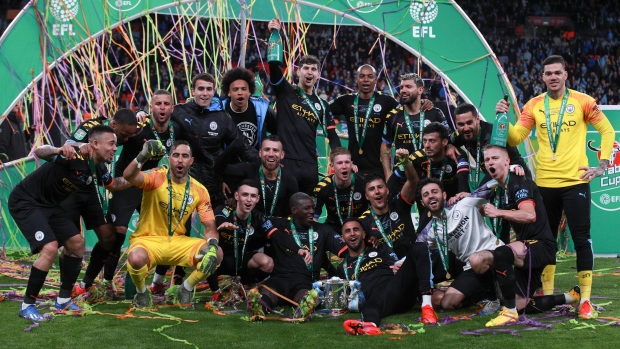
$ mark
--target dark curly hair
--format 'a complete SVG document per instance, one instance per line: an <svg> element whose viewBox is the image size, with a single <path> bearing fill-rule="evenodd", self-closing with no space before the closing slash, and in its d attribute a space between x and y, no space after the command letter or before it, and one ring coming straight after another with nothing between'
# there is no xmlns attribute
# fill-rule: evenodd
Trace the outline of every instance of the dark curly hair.
<svg viewBox="0 0 620 349"><path fill-rule="evenodd" d="M234 81L239 80L243 80L248 83L250 95L254 94L255 90L256 90L254 73L247 69L241 67L237 67L227 71L222 77L221 88L222 95L227 97L229 92L230 86Z"/></svg>

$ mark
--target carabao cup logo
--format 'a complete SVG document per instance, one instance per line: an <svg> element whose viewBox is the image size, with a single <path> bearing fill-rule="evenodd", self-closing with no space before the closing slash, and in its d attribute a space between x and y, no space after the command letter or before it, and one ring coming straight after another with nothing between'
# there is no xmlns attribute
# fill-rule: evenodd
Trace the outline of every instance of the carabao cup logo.
<svg viewBox="0 0 620 349"><path fill-rule="evenodd" d="M431 23L435 20L438 14L438 7L437 3L433 0L416 0L411 2L410 9L410 13L413 19L416 23L427 24Z"/></svg>
<svg viewBox="0 0 620 349"><path fill-rule="evenodd" d="M56 20L63 22L67 22L73 19L77 15L79 8L78 4L78 0L50 0L50 9L53 16Z"/></svg>

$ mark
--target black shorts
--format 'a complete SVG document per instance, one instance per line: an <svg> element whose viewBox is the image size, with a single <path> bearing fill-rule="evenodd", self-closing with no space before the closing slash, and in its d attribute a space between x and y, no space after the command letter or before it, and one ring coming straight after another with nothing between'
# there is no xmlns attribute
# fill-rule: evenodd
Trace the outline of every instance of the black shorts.
<svg viewBox="0 0 620 349"><path fill-rule="evenodd" d="M286 275L280 275L272 276L264 282L264 286L265 285L277 292L281 295L286 297L292 300L299 291L304 290L308 290L312 289L312 284L310 281L301 279L290 274ZM280 301L277 303L282 304Z"/></svg>
<svg viewBox="0 0 620 349"><path fill-rule="evenodd" d="M257 252L252 252L250 253L246 252L241 268L239 270L235 270L235 262L234 255L225 255L220 265L217 270L217 275L239 276L241 279L241 283L244 284L256 283L266 278L269 275L258 269L248 269L248 263L250 260Z"/></svg>
<svg viewBox="0 0 620 349"><path fill-rule="evenodd" d="M80 190L73 193L59 205L69 216L71 220L79 230L80 226L80 216L84 221L86 229L91 230L107 223L106 222L101 204L96 191L92 190Z"/></svg>
<svg viewBox="0 0 620 349"><path fill-rule="evenodd" d="M295 160L284 158L281 162L284 168L297 180L299 191L312 196L313 192L319 181L318 178L319 174L318 169L318 163L310 163L305 161Z"/></svg>
<svg viewBox="0 0 620 349"><path fill-rule="evenodd" d="M31 252L34 254L39 252L42 246L53 241L58 241L60 244L76 235L80 235L80 230L72 221L68 214L60 207L40 207L36 202L20 194L20 189L16 189L10 194L8 203L9 211L19 229L30 244Z"/></svg>
<svg viewBox="0 0 620 349"><path fill-rule="evenodd" d="M459 274L463 272L463 268L465 264L458 260L455 255L451 252L448 253L449 266L449 270L450 278L447 277L447 273L444 266L439 253L437 250L431 251L431 258L433 278L432 281L434 283L438 283L452 279L456 278Z"/></svg>
<svg viewBox="0 0 620 349"><path fill-rule="evenodd" d="M142 195L142 189L136 187L132 187L125 190L119 191L112 193L112 198L109 202L109 207L107 217L107 221L112 223L115 226L128 227L134 212L134 210L140 210Z"/></svg>
<svg viewBox="0 0 620 349"><path fill-rule="evenodd" d="M483 286L479 278L471 268L461 272L454 280L450 286L460 292L466 297L462 304L471 304L484 299L483 293L485 294ZM489 284L487 288L493 287L494 286Z"/></svg>
<svg viewBox="0 0 620 349"><path fill-rule="evenodd" d="M533 240L528 242L528 252L524 259L524 268L515 268L515 276L517 288L516 293L525 298L533 296L534 292L542 286L541 275L546 265L550 264L555 261L556 251L556 246L555 242L547 240Z"/></svg>

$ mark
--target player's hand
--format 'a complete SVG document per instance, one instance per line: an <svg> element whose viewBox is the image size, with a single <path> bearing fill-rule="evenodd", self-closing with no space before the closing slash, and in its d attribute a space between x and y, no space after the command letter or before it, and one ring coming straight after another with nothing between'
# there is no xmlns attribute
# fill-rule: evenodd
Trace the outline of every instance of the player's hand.
<svg viewBox="0 0 620 349"><path fill-rule="evenodd" d="M522 166L518 165L510 165L510 172L512 172L519 176L524 176L525 172Z"/></svg>
<svg viewBox="0 0 620 349"><path fill-rule="evenodd" d="M212 274L216 270L217 266L217 259L218 241L214 238L210 238L208 241L207 253L204 256L198 266L201 272L208 276Z"/></svg>
<svg viewBox="0 0 620 349"><path fill-rule="evenodd" d="M510 107L510 102L503 99L501 99L496 105L496 110L495 108L496 113L508 112Z"/></svg>
<svg viewBox="0 0 620 349"><path fill-rule="evenodd" d="M433 102L427 99L422 99L420 109L423 111L427 111L431 110L434 106Z"/></svg>
<svg viewBox="0 0 620 349"><path fill-rule="evenodd" d="M485 216L491 218L498 218L500 213L498 209L492 204L488 203L490 204L486 204L481 207L482 211L480 212Z"/></svg>
<svg viewBox="0 0 620 349"><path fill-rule="evenodd" d="M458 156L462 155L461 154L459 150L454 145L450 144L448 144L446 150L446 156L451 159L457 163L458 163Z"/></svg>
<svg viewBox="0 0 620 349"><path fill-rule="evenodd" d="M449 205L452 205L466 197L469 193L465 192L460 192L462 193L458 193L449 199L448 202Z"/></svg>
<svg viewBox="0 0 620 349"><path fill-rule="evenodd" d="M357 165L353 164L352 165L352 172L354 173L358 173L359 170Z"/></svg>
<svg viewBox="0 0 620 349"><path fill-rule="evenodd" d="M396 157L398 160L398 162L403 164L407 162L409 159L408 160L409 155L409 151L408 150L403 148L398 148L395 153Z"/></svg>
<svg viewBox="0 0 620 349"><path fill-rule="evenodd" d="M604 169L597 167L590 168L590 167L581 166L578 170L581 171L586 171L580 175L580 179L589 182L595 178L603 175L604 173Z"/></svg>
<svg viewBox="0 0 620 349"><path fill-rule="evenodd" d="M79 146L79 151L82 155L84 157L92 157L94 154L94 152L90 144L88 143L86 143Z"/></svg>
<svg viewBox="0 0 620 349"><path fill-rule="evenodd" d="M233 223L228 222L224 222L218 227L217 228L218 232L220 230L236 230L240 228L238 226L233 224Z"/></svg>
<svg viewBox="0 0 620 349"><path fill-rule="evenodd" d="M377 238L378 237L372 236L371 235L368 239L369 244L374 248L378 248L379 246L379 242Z"/></svg>
<svg viewBox="0 0 620 349"><path fill-rule="evenodd" d="M136 158L137 161L142 164L148 160L155 157L162 156L165 154L165 148L159 140L149 140L144 143L143 148Z"/></svg>
<svg viewBox="0 0 620 349"><path fill-rule="evenodd" d="M137 123L138 122L145 122L149 115L144 111L143 110L139 110L136 114Z"/></svg>
<svg viewBox="0 0 620 349"><path fill-rule="evenodd" d="M305 265L310 265L310 264L312 261L312 255L309 250L303 249L299 249L298 251L298 255L303 257L304 261L307 264Z"/></svg>
<svg viewBox="0 0 620 349"><path fill-rule="evenodd" d="M222 184L222 190L224 197L228 199L228 194L231 194L231 191L228 185L224 182Z"/></svg>
<svg viewBox="0 0 620 349"><path fill-rule="evenodd" d="M224 204L225 206L236 207L237 202L234 197L230 197L226 199L225 198Z"/></svg>
<svg viewBox="0 0 620 349"><path fill-rule="evenodd" d="M402 265L404 263L401 261L396 262L393 266L393 270L394 274L396 274Z"/></svg>
<svg viewBox="0 0 620 349"><path fill-rule="evenodd" d="M68 160L72 160L76 158L76 152L74 147L70 144L65 144L57 150L58 155L60 155L64 157Z"/></svg>
<svg viewBox="0 0 620 349"><path fill-rule="evenodd" d="M268 29L271 30L278 30L278 32L281 28L281 23L279 19L277 18L273 18L268 24Z"/></svg>

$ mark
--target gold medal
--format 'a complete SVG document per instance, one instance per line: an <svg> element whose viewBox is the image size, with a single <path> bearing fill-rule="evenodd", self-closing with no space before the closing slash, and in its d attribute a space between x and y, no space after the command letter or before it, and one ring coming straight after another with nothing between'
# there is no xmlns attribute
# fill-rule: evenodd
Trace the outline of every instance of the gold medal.
<svg viewBox="0 0 620 349"><path fill-rule="evenodd" d="M326 143L329 144L330 140L329 142L329 139L325 138Z"/></svg>
<svg viewBox="0 0 620 349"><path fill-rule="evenodd" d="M427 212L427 216L430 218L431 217L431 213L430 210Z"/></svg>
<svg viewBox="0 0 620 349"><path fill-rule="evenodd" d="M556 161L556 157L555 153L553 153L552 158L553 161Z"/></svg>
<svg viewBox="0 0 620 349"><path fill-rule="evenodd" d="M112 199L113 197L113 196L112 192L108 192L108 199Z"/></svg>
<svg viewBox="0 0 620 349"><path fill-rule="evenodd" d="M361 156L363 154L363 150L360 148L358 151L358 152Z"/></svg>
<svg viewBox="0 0 620 349"><path fill-rule="evenodd" d="M446 279L449 279L447 280L451 279L451 276L449 272L446 272Z"/></svg>
<svg viewBox="0 0 620 349"><path fill-rule="evenodd" d="M498 238L496 241L496 245L499 245L500 244L500 240Z"/></svg>

